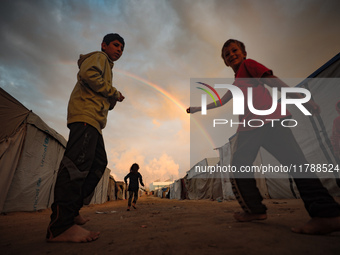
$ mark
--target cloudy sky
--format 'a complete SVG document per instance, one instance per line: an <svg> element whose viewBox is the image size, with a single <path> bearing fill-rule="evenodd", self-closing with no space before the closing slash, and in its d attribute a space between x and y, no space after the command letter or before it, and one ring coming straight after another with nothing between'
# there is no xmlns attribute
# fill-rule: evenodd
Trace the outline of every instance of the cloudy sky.
<svg viewBox="0 0 340 255"><path fill-rule="evenodd" d="M103 36L108 33L118 33L125 39L126 45L124 54L114 67L114 85L126 98L124 102L118 104L109 114L108 124L103 133L111 172L118 180L122 180L132 163L138 162L147 184L158 179L162 181L182 177L190 167L190 125L196 125L185 112L190 103L190 78L204 78L233 77L233 71L225 67L220 55L221 47L228 38L239 39L246 44L248 57L256 60L274 70L274 74L283 78L305 78L339 52L340 38L339 30L340 20L340 2L335 0L214 0L77 0L70 1L52 0L4 0L0 7L0 86L26 106L67 139L66 115L69 96L76 81L78 55L98 50ZM202 141L208 152L200 158L218 156L212 145L206 142L203 136ZM226 134L226 141L231 134Z"/></svg>

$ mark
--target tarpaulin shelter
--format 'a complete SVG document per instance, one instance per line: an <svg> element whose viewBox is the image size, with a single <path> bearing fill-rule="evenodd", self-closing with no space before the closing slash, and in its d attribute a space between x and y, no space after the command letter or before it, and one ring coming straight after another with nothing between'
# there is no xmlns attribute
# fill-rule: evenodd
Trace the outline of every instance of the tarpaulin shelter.
<svg viewBox="0 0 340 255"><path fill-rule="evenodd" d="M67 141L52 128L47 125L40 117L28 109L0 87L0 118L1 122L0 131L0 212L23 211L34 211L49 208L53 202L54 191L54 187L60 162L63 156ZM96 188L90 203L102 203L106 202L108 198L107 193L110 173L110 169L106 169L105 173Z"/></svg>
<svg viewBox="0 0 340 255"><path fill-rule="evenodd" d="M116 191L115 185L116 187L116 182L113 176L110 175L108 185L107 195L108 197L108 201L112 201L117 200L116 196L116 192L115 189Z"/></svg>
<svg viewBox="0 0 340 255"><path fill-rule="evenodd" d="M106 168L100 180L92 194L87 198L84 200L84 204L100 204L104 203L108 201L108 191L110 175L110 169ZM91 201L88 203L89 199Z"/></svg>
<svg viewBox="0 0 340 255"><path fill-rule="evenodd" d="M66 144L66 140L53 129L48 126L41 118L24 106L0 87L0 119L2 123L0 130L0 212L19 211L33 211L47 208L51 205L53 198L53 190L59 165L65 149Z"/></svg>
<svg viewBox="0 0 340 255"><path fill-rule="evenodd" d="M216 166L219 162L220 158L205 158L196 164L187 172L186 179L187 194L189 199L215 199L223 197L222 185L221 180L221 173L213 173L205 171L207 167L212 166Z"/></svg>

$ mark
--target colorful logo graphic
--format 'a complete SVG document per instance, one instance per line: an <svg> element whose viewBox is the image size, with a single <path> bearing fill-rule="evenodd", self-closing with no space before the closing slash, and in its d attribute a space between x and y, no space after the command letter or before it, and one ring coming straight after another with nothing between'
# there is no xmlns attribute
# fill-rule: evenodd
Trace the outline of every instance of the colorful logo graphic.
<svg viewBox="0 0 340 255"><path fill-rule="evenodd" d="M246 92L248 96L245 103L245 97L241 89L234 85L228 84L215 84L215 88L228 89L232 95L233 101L233 115L245 115L245 104L247 104L248 111L255 115L262 116L266 116L272 114L277 109L278 105L278 88L274 87L272 89L272 105L270 109L256 109L254 106L254 101L262 100L258 98L253 99L253 87L248 87ZM281 87L281 114L286 116L287 112L287 105L295 105L301 112L307 116L312 114L307 110L303 104L308 102L311 98L311 94L310 91L304 88L296 87ZM207 105L206 94L202 94L201 101L201 109L202 115L207 115ZM213 91L217 96L219 100L221 105L223 104L218 94L214 88L207 84L200 82L196 82L207 87ZM306 97L298 98L287 98L289 93L304 94ZM213 96L208 90L198 87L197 88L202 90L209 94L213 101L217 107L217 102Z"/></svg>
<svg viewBox="0 0 340 255"><path fill-rule="evenodd" d="M219 101L222 106L222 102L221 99L219 95L215 89L209 85L201 82L196 82L199 84L203 85L207 87L212 91L213 91L219 100ZM217 103L214 97L211 92L206 89L199 87L197 87L197 88L202 90L206 92L213 100L215 104L216 107L217 105Z"/></svg>

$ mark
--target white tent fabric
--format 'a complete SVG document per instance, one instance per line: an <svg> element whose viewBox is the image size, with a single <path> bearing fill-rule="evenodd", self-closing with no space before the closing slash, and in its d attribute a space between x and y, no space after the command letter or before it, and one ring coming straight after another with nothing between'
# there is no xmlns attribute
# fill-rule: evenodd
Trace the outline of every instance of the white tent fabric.
<svg viewBox="0 0 340 255"><path fill-rule="evenodd" d="M111 201L117 200L116 195L116 182L114 178L110 174L108 184L108 189L107 193L108 197L108 200Z"/></svg>
<svg viewBox="0 0 340 255"><path fill-rule="evenodd" d="M221 179L223 195L223 199L227 200L236 199L232 190L232 186L229 178L229 174L227 171L225 174L221 173ZM231 156L231 152L230 143L228 143L220 148L219 147L220 161L220 165L222 166L226 166L230 165Z"/></svg>
<svg viewBox="0 0 340 255"><path fill-rule="evenodd" d="M96 188L95 189L94 194L91 200L90 204L100 204L104 203L108 201L108 187L110 175L110 169L106 168L106 169L103 175Z"/></svg>
<svg viewBox="0 0 340 255"><path fill-rule="evenodd" d="M176 180L174 183L170 184L170 199L176 199L180 200L181 198L181 180Z"/></svg>
<svg viewBox="0 0 340 255"><path fill-rule="evenodd" d="M60 161L61 161L67 143L65 139L53 129L46 124L39 116L30 111L19 102L6 92L0 88L0 120L7 125L0 125L0 212L23 211L34 211L50 207L53 202L54 188ZM108 176L110 171L107 170L105 176L101 181L97 188L93 198L93 203L102 203L107 201Z"/></svg>
<svg viewBox="0 0 340 255"><path fill-rule="evenodd" d="M228 200L235 199L230 181L228 172L198 172L198 166L201 170L206 171L208 166L225 165L229 165L231 156L231 143L228 143L220 148L219 149L220 157L212 158L205 158L194 165L187 173L186 177L184 178L186 189L186 195L188 199L196 200L201 199L221 199ZM174 182L170 187L170 199L182 199L182 180L180 179ZM264 178L258 178L258 187L263 197L269 197L266 184ZM256 161L256 164L259 164L259 156Z"/></svg>
<svg viewBox="0 0 340 255"><path fill-rule="evenodd" d="M162 198L163 193L162 188L160 188L154 191L156 192L153 194L155 194L155 198L156 197Z"/></svg>
<svg viewBox="0 0 340 255"><path fill-rule="evenodd" d="M199 167L203 171L205 171L206 167L210 166L214 166L218 165L220 159L217 157L215 158L206 158L202 160L192 167L187 173L186 179L187 195L189 199L212 199L223 198L223 195L221 179L221 174L216 172L212 173L207 171L207 172L198 172Z"/></svg>
<svg viewBox="0 0 340 255"><path fill-rule="evenodd" d="M294 135L305 155L309 163L314 164L327 164L338 165L339 161L334 157L330 140L332 133L332 127L333 121L338 115L335 109L336 104L340 98L340 89L339 85L340 71L340 53L298 85L300 87L306 88L310 90L314 100L321 107L321 112L319 116L307 117L303 115L300 111L293 107L287 107L292 114L294 119L298 120L299 125L292 129ZM272 178L269 174L266 175L269 192L271 196L276 198L299 197L299 194L293 181L285 175L281 180ZM323 184L329 191L333 195L340 196L339 179L339 172L332 172L328 171L321 173L317 173ZM261 148L261 157L263 161L273 165L278 164L277 160L272 157L269 153Z"/></svg>
<svg viewBox="0 0 340 255"><path fill-rule="evenodd" d="M126 184L122 181L116 181L116 185L115 187L116 191L116 195L117 199L122 200L127 199L127 188Z"/></svg>
<svg viewBox="0 0 340 255"><path fill-rule="evenodd" d="M66 140L43 122L36 114L29 112L27 119L21 129L26 131L15 144L24 139L23 145L19 150L18 146L10 148L13 153L4 155L0 160L16 162L19 157L17 165L9 168L10 164L4 163L1 169L1 173L9 173L13 177L6 179L10 186L7 193L2 193L1 198L5 199L1 212L18 211L34 211L50 207L53 199L53 191L59 164L64 152L66 144Z"/></svg>
<svg viewBox="0 0 340 255"><path fill-rule="evenodd" d="M25 126L22 126L17 132L14 136L7 138L0 143L0 213L3 207L14 176L17 167L19 162L20 156L20 152L22 149L24 142L25 135L26 133Z"/></svg>
<svg viewBox="0 0 340 255"><path fill-rule="evenodd" d="M220 159L217 157L213 158L206 158L202 160L197 163L188 171L187 172L187 179L190 179L196 177L196 176L202 174L199 172L195 170L198 169L198 167L202 169L202 168L205 169L205 167L210 166L216 166L218 163Z"/></svg>

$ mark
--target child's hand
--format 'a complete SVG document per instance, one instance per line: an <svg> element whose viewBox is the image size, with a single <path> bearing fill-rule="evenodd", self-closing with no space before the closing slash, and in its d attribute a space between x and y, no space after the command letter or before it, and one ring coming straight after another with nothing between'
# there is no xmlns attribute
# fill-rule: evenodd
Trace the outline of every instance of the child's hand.
<svg viewBox="0 0 340 255"><path fill-rule="evenodd" d="M119 92L119 96L117 100L117 101L121 102L126 98L120 93L122 92Z"/></svg>
<svg viewBox="0 0 340 255"><path fill-rule="evenodd" d="M190 107L186 109L186 111L187 113L191 113L192 114L201 110L200 107Z"/></svg>

